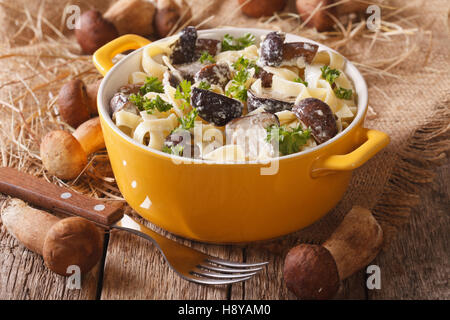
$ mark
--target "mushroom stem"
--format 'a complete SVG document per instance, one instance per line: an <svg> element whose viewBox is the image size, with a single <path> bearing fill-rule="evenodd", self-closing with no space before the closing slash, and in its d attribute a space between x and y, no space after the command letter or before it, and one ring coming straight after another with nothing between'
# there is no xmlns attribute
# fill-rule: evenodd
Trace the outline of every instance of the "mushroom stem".
<svg viewBox="0 0 450 320"><path fill-rule="evenodd" d="M18 199L12 199L6 208L2 211L1 215L3 223L8 231L10 233L27 248L36 253L43 256L46 266L55 273L62 275L67 275L68 267L74 265L79 267L81 272L85 273L92 269L101 258L103 245L101 235L94 223L80 217L72 217L60 219L46 212L29 207L26 203Z"/></svg>
<svg viewBox="0 0 450 320"><path fill-rule="evenodd" d="M46 212L29 207L26 203L18 199L11 199L7 207L1 213L2 221L9 233L22 243L25 247L42 256L45 238L47 233L60 219Z"/></svg>
<svg viewBox="0 0 450 320"><path fill-rule="evenodd" d="M99 118L97 117L89 120L80 125L75 131L73 135L78 141L87 155L88 155L101 149L105 148L105 145Z"/></svg>
<svg viewBox="0 0 450 320"><path fill-rule="evenodd" d="M383 233L380 226L369 210L356 205L345 217L340 225L331 236L323 245L333 256L337 266L340 279L343 280L369 264L377 255L383 243Z"/></svg>

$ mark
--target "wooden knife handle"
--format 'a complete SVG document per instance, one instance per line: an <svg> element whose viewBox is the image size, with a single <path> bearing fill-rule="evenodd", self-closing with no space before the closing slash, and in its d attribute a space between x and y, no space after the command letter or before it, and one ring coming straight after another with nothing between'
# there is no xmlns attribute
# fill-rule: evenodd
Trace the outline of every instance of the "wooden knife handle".
<svg viewBox="0 0 450 320"><path fill-rule="evenodd" d="M35 206L51 211L55 211L80 216L92 221L109 227L122 218L123 214L122 207L124 203L114 202L107 202L95 199L89 197L75 192L67 188L55 185L44 180L8 167L0 167L0 192L15 197L19 198Z"/></svg>

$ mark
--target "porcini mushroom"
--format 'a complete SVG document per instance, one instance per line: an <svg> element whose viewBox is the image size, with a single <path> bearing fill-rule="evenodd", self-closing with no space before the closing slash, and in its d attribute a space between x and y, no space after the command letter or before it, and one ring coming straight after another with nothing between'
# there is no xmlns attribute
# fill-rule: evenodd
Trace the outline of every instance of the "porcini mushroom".
<svg viewBox="0 0 450 320"><path fill-rule="evenodd" d="M98 115L97 104L97 96L100 84L101 84L102 79L101 79L86 85L86 92L88 100L88 105L90 113L91 116Z"/></svg>
<svg viewBox="0 0 450 320"><path fill-rule="evenodd" d="M30 250L43 256L45 264L52 271L63 276L67 275L68 267L74 265L80 268L81 273L86 273L94 267L101 258L103 249L101 233L94 223L80 217L73 217L61 219L46 212L29 207L26 203L18 199L11 199L1 215L3 223L8 231L12 235Z"/></svg>
<svg viewBox="0 0 450 320"><path fill-rule="evenodd" d="M305 21L307 26L316 28L319 31L325 31L330 29L336 23L331 16L339 16L351 13L364 12L369 5L363 1L354 0L350 0L343 2L336 0L296 0L296 8L302 20Z"/></svg>
<svg viewBox="0 0 450 320"><path fill-rule="evenodd" d="M301 244L291 249L286 256L283 273L285 282L288 288L300 299L330 299L335 295L339 287L340 282L370 263L376 256L380 250L383 242L383 231L369 210L356 206L345 216L341 224L326 242L320 245Z"/></svg>
<svg viewBox="0 0 450 320"><path fill-rule="evenodd" d="M119 0L112 5L104 14L104 18L115 26L120 35L129 34L136 34L144 36L151 35L154 31L153 21L154 19L156 9L155 5L152 1L144 0Z"/></svg>
<svg viewBox="0 0 450 320"><path fill-rule="evenodd" d="M101 13L96 10L90 10L85 12L81 15L79 28L75 29L75 36L84 53L88 54L92 54L103 45L118 37L118 32L113 23L103 18Z"/></svg>
<svg viewBox="0 0 450 320"><path fill-rule="evenodd" d="M99 119L98 117L89 120L79 126L73 134L60 130L56 130L48 133L43 139L40 146L40 153L43 164L49 173L63 179L72 179L78 176L86 165L88 155L105 147Z"/></svg>
<svg viewBox="0 0 450 320"><path fill-rule="evenodd" d="M181 9L175 1L171 0L158 0L156 5L155 26L156 30L158 34L161 38L168 36L176 24L178 23L181 16Z"/></svg>
<svg viewBox="0 0 450 320"><path fill-rule="evenodd" d="M194 87L192 90L192 97L191 95L192 106L198 110L198 114L200 118L217 126L224 126L230 121L242 115L243 105L240 101L211 91Z"/></svg>
<svg viewBox="0 0 450 320"><path fill-rule="evenodd" d="M237 0L241 6L241 11L248 16L252 17L257 18L264 16L272 16L275 12L280 11L286 6L287 0Z"/></svg>
<svg viewBox="0 0 450 320"><path fill-rule="evenodd" d="M81 124L89 119L93 115L97 114L97 108L96 99L99 83L100 82L96 82L87 86L79 79L75 79L70 81L61 87L58 96L57 104L59 113L61 120L73 127L76 128Z"/></svg>

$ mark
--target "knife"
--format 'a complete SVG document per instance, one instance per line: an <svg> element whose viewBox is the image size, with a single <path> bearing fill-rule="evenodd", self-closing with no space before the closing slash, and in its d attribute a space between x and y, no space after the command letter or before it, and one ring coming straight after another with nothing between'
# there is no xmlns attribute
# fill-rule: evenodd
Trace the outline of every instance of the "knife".
<svg viewBox="0 0 450 320"><path fill-rule="evenodd" d="M153 242L166 241L172 241L143 225L124 213L123 210L124 203L113 201L105 201L92 198L74 191L68 188L58 186L47 181L9 167L0 167L0 192L23 200L39 208L68 215L74 215L83 217L107 229L115 228L131 232L142 236L142 234L149 236Z"/></svg>

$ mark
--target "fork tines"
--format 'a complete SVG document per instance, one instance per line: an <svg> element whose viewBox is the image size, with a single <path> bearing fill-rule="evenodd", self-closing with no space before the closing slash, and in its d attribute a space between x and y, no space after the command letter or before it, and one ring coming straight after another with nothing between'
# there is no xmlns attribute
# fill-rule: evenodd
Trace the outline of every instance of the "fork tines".
<svg viewBox="0 0 450 320"><path fill-rule="evenodd" d="M255 263L237 263L223 260L216 258L209 258L211 259L206 259L193 270L191 274L194 278L189 279L192 281L204 284L229 284L244 281L249 279L263 269L263 267L269 262Z"/></svg>

